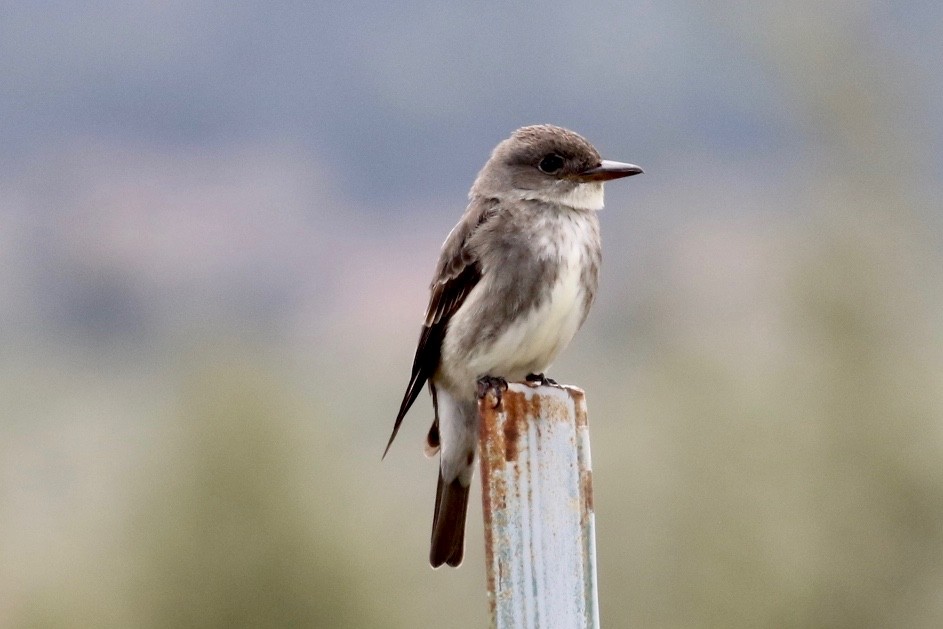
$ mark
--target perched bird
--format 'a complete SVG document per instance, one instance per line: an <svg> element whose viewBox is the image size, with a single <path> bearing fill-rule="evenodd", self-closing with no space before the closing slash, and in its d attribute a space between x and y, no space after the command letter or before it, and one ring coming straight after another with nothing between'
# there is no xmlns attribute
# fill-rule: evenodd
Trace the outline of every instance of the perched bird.
<svg viewBox="0 0 943 629"><path fill-rule="evenodd" d="M466 510L476 456L478 429L477 400L493 389L498 400L508 381L524 380L555 384L543 374L585 320L596 291L602 249L596 212L604 207L603 182L644 172L635 165L603 160L595 148L580 135L555 125L537 125L520 128L497 146L471 187L467 209L444 242L431 286L431 295L408 383L385 454L392 443L407 412L427 381L436 415L427 438L427 454L441 452L431 541L430 564L458 566L463 560Z"/></svg>

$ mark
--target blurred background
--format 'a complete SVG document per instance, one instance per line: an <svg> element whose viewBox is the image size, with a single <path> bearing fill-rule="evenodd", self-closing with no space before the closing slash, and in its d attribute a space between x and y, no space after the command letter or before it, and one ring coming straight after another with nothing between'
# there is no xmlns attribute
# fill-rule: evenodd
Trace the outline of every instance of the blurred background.
<svg viewBox="0 0 943 629"><path fill-rule="evenodd" d="M487 622L479 493L473 495L465 565L458 570L429 570L427 559L436 469L420 448L432 411L427 398L416 405L385 462L379 461L406 381L439 245L464 208L466 191L494 145L520 125L549 121L582 132L609 158L641 164L646 175L609 185L604 214L605 265L598 301L586 325L549 375L587 389L592 429L602 622L606 627L940 627L943 623L943 78L943 3L838 0L761 3L725 2L548 3L493 7L438 3L0 2L0 627L482 627Z"/></svg>

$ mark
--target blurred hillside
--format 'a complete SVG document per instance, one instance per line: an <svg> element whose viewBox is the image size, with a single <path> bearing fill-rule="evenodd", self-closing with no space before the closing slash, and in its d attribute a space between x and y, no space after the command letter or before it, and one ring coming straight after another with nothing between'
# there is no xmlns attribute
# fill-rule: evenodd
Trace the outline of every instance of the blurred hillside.
<svg viewBox="0 0 943 629"><path fill-rule="evenodd" d="M943 74L938 70L943 8L932 2L885 3L836 1L763 7L744 2L525 7L489 9L424 3L310 4L217 6L201 3L0 4L0 400L0 627L432 627L481 627L486 613L480 509L472 499L466 564L457 571L430 571L426 562L435 468L420 452L432 405L421 401L385 462L379 460L405 382L439 244L464 208L466 190L494 144L525 123L554 122L584 133L608 157L642 164L647 174L609 188L602 220L606 247L601 293L590 319L551 375L587 389L593 435L601 604L606 627L938 627L943 625L943 258Z"/></svg>

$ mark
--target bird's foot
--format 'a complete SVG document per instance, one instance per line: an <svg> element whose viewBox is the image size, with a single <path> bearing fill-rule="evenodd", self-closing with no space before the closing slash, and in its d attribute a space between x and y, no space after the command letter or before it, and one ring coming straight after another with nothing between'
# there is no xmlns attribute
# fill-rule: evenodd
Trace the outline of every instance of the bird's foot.
<svg viewBox="0 0 943 629"><path fill-rule="evenodd" d="M494 394L496 401L493 408L499 408L501 405L503 391L507 390L508 384L505 378L489 376L483 376L477 380L477 385L476 392L479 400L485 398L489 392Z"/></svg>
<svg viewBox="0 0 943 629"><path fill-rule="evenodd" d="M525 378L526 381L530 383L536 383L542 386L552 386L556 387L560 385L554 379L548 378L542 373L537 374L528 374Z"/></svg>

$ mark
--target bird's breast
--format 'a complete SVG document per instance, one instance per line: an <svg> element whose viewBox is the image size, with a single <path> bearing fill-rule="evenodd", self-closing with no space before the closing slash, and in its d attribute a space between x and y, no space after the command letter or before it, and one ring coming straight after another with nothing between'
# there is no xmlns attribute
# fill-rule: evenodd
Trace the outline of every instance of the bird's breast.
<svg viewBox="0 0 943 629"><path fill-rule="evenodd" d="M475 348L470 367L479 375L503 376L511 380L519 380L529 373L543 372L574 336L584 320L595 292L599 259L599 233L595 215L587 213L566 213L547 220L536 232L536 240L530 243L538 262L534 265L544 270L540 276L541 287L527 289L528 277L518 277L517 290L533 290L540 296L511 315L489 342L483 342ZM510 293L506 298L513 300L516 296ZM509 293L515 289L513 285L508 288Z"/></svg>

